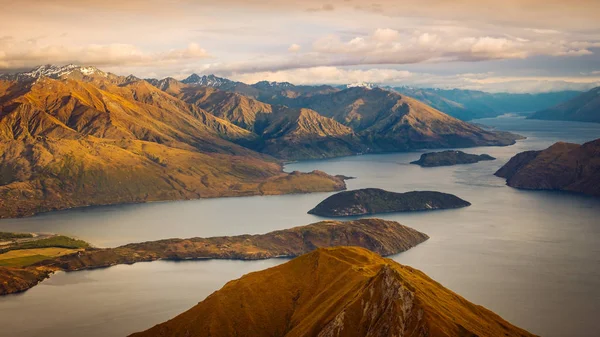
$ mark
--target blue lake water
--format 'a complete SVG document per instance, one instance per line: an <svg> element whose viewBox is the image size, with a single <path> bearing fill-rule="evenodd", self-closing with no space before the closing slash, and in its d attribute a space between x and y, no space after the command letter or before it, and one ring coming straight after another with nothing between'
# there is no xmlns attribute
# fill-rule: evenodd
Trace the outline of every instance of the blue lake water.
<svg viewBox="0 0 600 337"><path fill-rule="evenodd" d="M514 131L529 138L509 147L483 147L464 150L471 153L487 153L499 159L470 165L434 168L422 168L408 163L419 157L422 152L369 155L288 164L286 170L310 171L314 169L357 177L348 181L348 188L378 187L393 191L434 190L454 194L473 203L470 207L454 210L397 214L385 214L382 218L398 221L428 234L431 239L415 248L392 257L397 261L420 269L439 282L473 302L487 307L513 323L542 336L596 336L600 328L600 212L600 199L560 192L524 191L506 187L503 179L493 176L494 172L512 156L521 151L545 148L557 141L581 143L600 137L600 124L526 120L514 116L475 121L503 130ZM0 297L0 336L121 336L150 327L186 310L233 278L278 264L285 260L247 261L154 262L71 273L59 273L26 293ZM322 218L305 213L332 193L300 195L231 198L95 207L49 213L29 218L0 220L0 230L50 232L77 236L98 246L109 247L127 243L167 238L261 233L316 222Z"/></svg>

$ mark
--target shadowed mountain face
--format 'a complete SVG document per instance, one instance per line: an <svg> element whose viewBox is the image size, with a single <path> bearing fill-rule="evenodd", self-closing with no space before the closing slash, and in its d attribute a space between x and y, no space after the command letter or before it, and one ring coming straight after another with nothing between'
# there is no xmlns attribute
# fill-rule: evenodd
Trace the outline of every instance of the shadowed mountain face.
<svg viewBox="0 0 600 337"><path fill-rule="evenodd" d="M600 139L582 145L559 142L542 151L528 151L517 154L506 164L495 173L496 176L506 178L509 186L523 189L544 190L559 190L575 192L596 196L600 196Z"/></svg>
<svg viewBox="0 0 600 337"><path fill-rule="evenodd" d="M531 119L554 120L563 120L570 121L591 122L600 123L600 87L597 87L589 91L575 97L570 100L551 108L539 111L528 117Z"/></svg>
<svg viewBox="0 0 600 337"><path fill-rule="evenodd" d="M470 90L451 89L451 90L427 88L395 87L394 90L402 94L408 95L452 116L464 120L469 120L479 118L495 117L507 113L532 112L551 107L566 101L580 94L580 92L574 91L565 91L548 93L532 94L492 93Z"/></svg>
<svg viewBox="0 0 600 337"><path fill-rule="evenodd" d="M200 109L210 111L213 115L226 120L252 133L255 137L240 138L234 141L251 149L283 159L291 160L345 156L363 152L366 148L352 130L330 118L325 117L310 109L296 108L268 104L237 93L222 91L210 86L201 86L183 85L179 83L170 83L166 85L156 83L161 89Z"/></svg>
<svg viewBox="0 0 600 337"><path fill-rule="evenodd" d="M258 138L255 134L158 89L147 82L131 77L122 77L102 72L94 68L72 66L58 67L45 66L28 73L4 77L0 84L0 217L22 216L50 210L89 205L209 197L339 190L345 187L341 179L323 174L285 174L275 160L233 143L253 143Z"/></svg>
<svg viewBox="0 0 600 337"><path fill-rule="evenodd" d="M512 325L487 309L473 304L434 281L418 270L397 263L364 249L355 247L338 247L318 250L302 256L280 266L249 274L231 282L188 311L169 321L132 336L210 336L214 337L225 336L398 336L410 337L423 336L514 336L534 336L526 331Z"/></svg>
<svg viewBox="0 0 600 337"><path fill-rule="evenodd" d="M371 89L356 87L333 93L299 98L288 103L292 106L310 108L347 126L351 127L373 151L404 151L413 149L455 147L465 147L489 145L509 145L514 143L518 136L507 133L487 131L449 116L414 99L389 91L377 88Z"/></svg>

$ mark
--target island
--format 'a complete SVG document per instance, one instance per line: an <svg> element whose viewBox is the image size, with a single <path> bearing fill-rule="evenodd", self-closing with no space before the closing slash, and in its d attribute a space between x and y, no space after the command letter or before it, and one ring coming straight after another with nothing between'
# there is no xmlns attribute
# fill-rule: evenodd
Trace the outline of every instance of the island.
<svg viewBox="0 0 600 337"><path fill-rule="evenodd" d="M506 179L507 185L515 188L533 190L553 190L573 192L594 196L600 196L600 138L582 145L560 142L554 144L545 150L521 152L513 157L494 174Z"/></svg>
<svg viewBox="0 0 600 337"><path fill-rule="evenodd" d="M460 164L469 164L476 163L480 161L487 161L494 160L497 159L487 154L478 155L465 153L466 152L451 150L446 151L426 153L422 154L419 160L410 162L410 164L415 164L423 167L427 167L450 166Z"/></svg>
<svg viewBox="0 0 600 337"><path fill-rule="evenodd" d="M186 337L190 336L205 337L245 336L250 337L275 336L343 336L352 337L375 336L398 336L411 337L434 336L457 337L475 336L486 337L525 337L534 335L511 324L486 308L472 303L433 280L421 271L401 264L360 247L337 247L319 249L278 266L245 275L239 279L231 281L191 309L168 321L143 332L132 334L131 337Z"/></svg>
<svg viewBox="0 0 600 337"><path fill-rule="evenodd" d="M20 244L6 249L5 253L0 255L0 295L23 291L34 286L55 271L72 271L113 266L119 264L132 264L138 262L160 260L227 259L253 260L280 257L296 257L321 247L346 246L357 246L367 248L381 255L385 256L399 253L409 249L428 239L427 235L393 221L387 221L379 219L363 219L352 221L326 221L265 234L182 239L170 239L130 244L114 248L95 248L82 241L59 236L53 238L55 246L50 247L50 243L44 241L28 243L24 246ZM2 263L6 258L2 255L17 251L21 257L33 254L32 250L41 247L68 250L68 252L49 251L45 253L37 251L37 255L46 254L45 258L36 257L39 261L13 260L9 263Z"/></svg>
<svg viewBox="0 0 600 337"><path fill-rule="evenodd" d="M340 217L383 213L432 210L443 209L449 209L465 207L472 204L454 195L450 194L432 191L415 191L403 193L397 193L375 188L362 189L342 192L333 195L325 199L314 208L307 213L327 217Z"/></svg>

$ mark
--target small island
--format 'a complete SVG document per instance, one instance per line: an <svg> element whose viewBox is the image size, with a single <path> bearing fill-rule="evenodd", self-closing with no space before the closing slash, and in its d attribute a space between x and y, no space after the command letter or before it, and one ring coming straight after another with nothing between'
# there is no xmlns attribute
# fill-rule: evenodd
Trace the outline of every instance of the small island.
<svg viewBox="0 0 600 337"><path fill-rule="evenodd" d="M397 222L378 219L362 219L353 221L323 221L308 225L256 235L244 235L204 238L170 239L129 244L114 248L96 248L83 241L61 236L54 236L38 240L14 243L0 250L0 295L24 291L36 285L56 271L72 271L159 260L227 259L254 260L281 257L297 257L321 247L348 246L356 246L366 248L384 256L395 254L405 251L427 240L427 235Z"/></svg>
<svg viewBox="0 0 600 337"><path fill-rule="evenodd" d="M332 217L340 217L394 212L423 211L441 209L449 209L465 207L472 204L454 195L450 194L432 191L415 191L403 193L396 193L374 188L366 188L357 190L341 192L333 195L324 200L307 213L321 216Z"/></svg>
<svg viewBox="0 0 600 337"><path fill-rule="evenodd" d="M478 155L465 153L466 152L451 150L446 151L426 153L422 154L419 160L411 162L411 164L415 164L424 167L428 167L449 166L461 164L469 164L476 163L480 161L485 161L494 160L497 159L487 154Z"/></svg>

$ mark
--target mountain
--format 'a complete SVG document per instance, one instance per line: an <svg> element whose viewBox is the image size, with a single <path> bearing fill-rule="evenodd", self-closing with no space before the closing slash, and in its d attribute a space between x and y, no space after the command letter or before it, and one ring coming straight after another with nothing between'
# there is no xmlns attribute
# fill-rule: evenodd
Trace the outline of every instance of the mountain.
<svg viewBox="0 0 600 337"><path fill-rule="evenodd" d="M238 93L224 91L212 87L188 85L176 82L162 80L154 83L160 89L196 107L208 111L215 116L228 121L251 132L255 137L240 138L234 141L251 149L286 160L292 160L324 158L351 155L362 152L366 149L351 129L333 120L308 109L287 107L267 104Z"/></svg>
<svg viewBox="0 0 600 337"><path fill-rule="evenodd" d="M555 120L590 122L600 123L600 87L597 87L589 91L581 94L565 102L545 110L539 111L528 117L530 119Z"/></svg>
<svg viewBox="0 0 600 337"><path fill-rule="evenodd" d="M292 160L311 158L321 158L346 156L362 152L368 148L363 145L361 140L350 127L345 126L330 118L325 117L310 109L298 108L293 109L282 106L276 106L271 113L259 114L254 128L255 132L260 135L263 142L256 150L281 158Z"/></svg>
<svg viewBox="0 0 600 337"><path fill-rule="evenodd" d="M71 65L65 67L43 66L26 73L7 76L0 83L0 217L24 216L51 210L90 205L210 197L340 190L345 187L343 181L339 178L320 173L290 175L283 172L280 164L273 159L236 144L254 142L258 138L255 134L162 91L145 81L129 77L122 77L85 67L75 67Z"/></svg>
<svg viewBox="0 0 600 337"><path fill-rule="evenodd" d="M495 145L500 146L513 144L519 136L504 132L497 132L484 130L474 125L453 118L419 101L398 93L378 88L370 89L359 87L344 90L326 94L317 94L288 101L288 105L294 107L305 107L316 111L323 116L329 117L351 128L363 139L363 143L368 146L372 152L395 151L405 151L415 149L458 147L486 146Z"/></svg>
<svg viewBox="0 0 600 337"><path fill-rule="evenodd" d="M582 145L559 142L542 151L528 151L517 154L494 174L507 179L507 185L516 188L538 190L560 190L581 193L600 197L600 138Z"/></svg>
<svg viewBox="0 0 600 337"><path fill-rule="evenodd" d="M353 247L337 247L317 250L281 265L261 271L248 274L239 279L231 281L191 309L168 321L143 332L130 335L136 337L169 336L173 337L194 336L247 336L343 336L347 337L378 336L445 336L449 337L470 336L490 337L503 336L534 336L524 330L512 325L491 311L470 302L436 282L420 271L380 256L363 248Z"/></svg>
<svg viewBox="0 0 600 337"><path fill-rule="evenodd" d="M385 213L398 212L425 211L441 209L448 209L466 207L472 204L454 195L450 194L432 191L414 191L402 193L397 193L375 188L367 188L363 189L340 192L328 197L307 213L328 217L338 217Z"/></svg>
<svg viewBox="0 0 600 337"><path fill-rule="evenodd" d="M532 94L490 93L479 91L454 89L418 88L403 86L405 87L394 87L393 90L412 97L429 105L447 114L462 120L469 120L473 119L495 117L503 114L510 113L532 112L547 108L566 101L580 94L580 92L574 91L566 91L547 93Z"/></svg>

